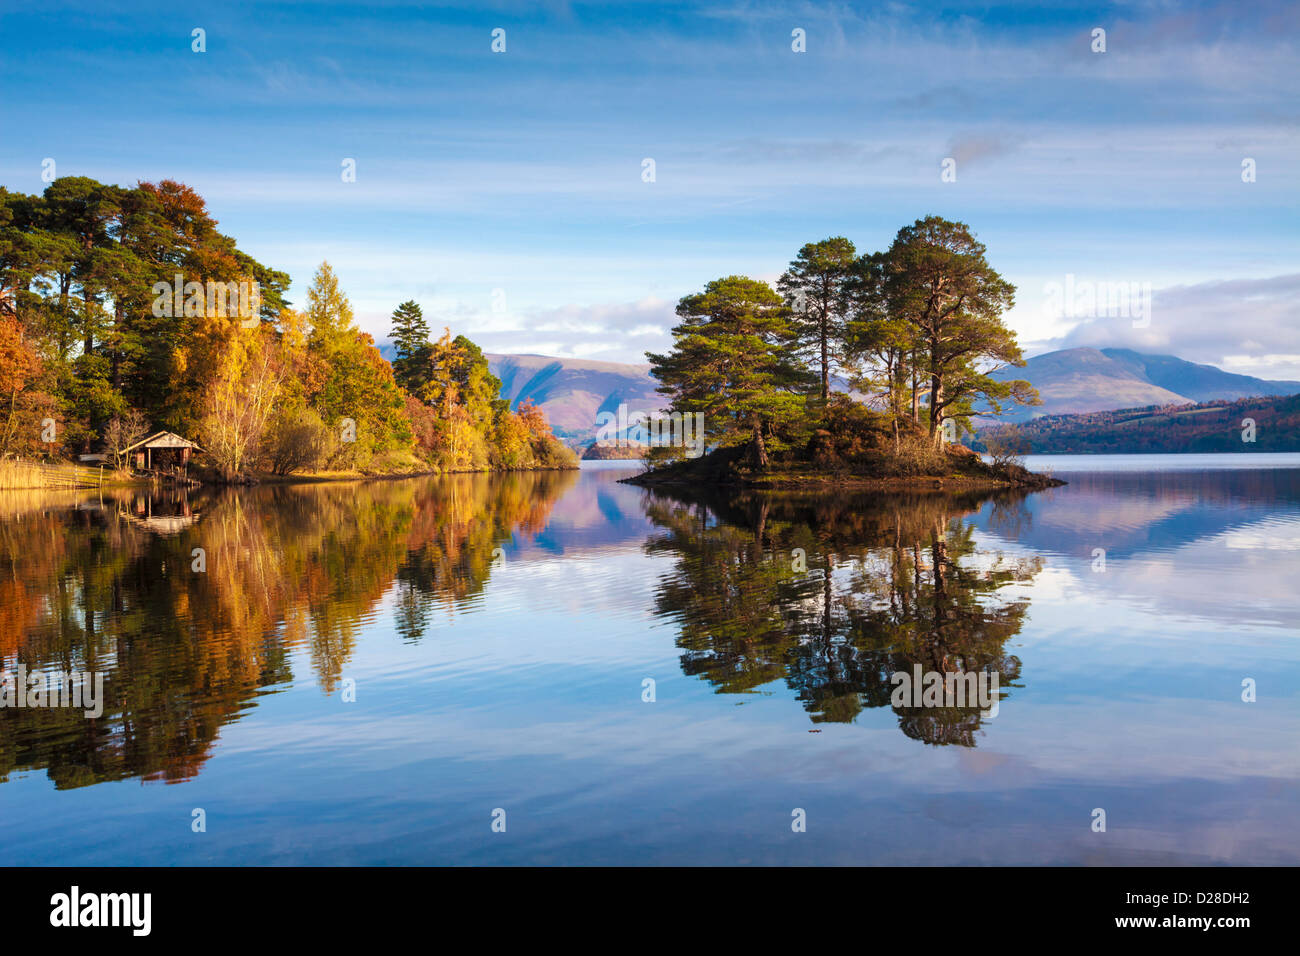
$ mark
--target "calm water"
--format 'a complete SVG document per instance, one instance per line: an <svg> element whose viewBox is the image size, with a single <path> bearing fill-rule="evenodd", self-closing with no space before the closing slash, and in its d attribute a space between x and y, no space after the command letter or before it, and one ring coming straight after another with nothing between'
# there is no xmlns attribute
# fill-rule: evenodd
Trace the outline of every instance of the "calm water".
<svg viewBox="0 0 1300 956"><path fill-rule="evenodd" d="M577 473L268 488L178 497L59 498L0 493L0 655L5 666L106 674L106 711L94 721L71 709L0 708L0 864L1031 863L1300 863L1300 456L1037 458L1070 485L1031 496L664 497L616 482L636 469L612 462ZM1003 694L995 717L972 707L893 707L889 676L913 669L997 673ZM1094 807L1106 810L1107 832L1092 832ZM1242 702L1245 678L1255 680L1257 701ZM794 809L806 813L806 832L791 831ZM195 808L204 810L207 832L192 832ZM505 810L506 833L491 830L496 809Z"/></svg>

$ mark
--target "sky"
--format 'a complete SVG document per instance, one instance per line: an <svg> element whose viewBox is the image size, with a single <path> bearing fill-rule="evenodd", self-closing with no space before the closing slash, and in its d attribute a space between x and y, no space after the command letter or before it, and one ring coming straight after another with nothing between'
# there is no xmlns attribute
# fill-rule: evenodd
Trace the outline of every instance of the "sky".
<svg viewBox="0 0 1300 956"><path fill-rule="evenodd" d="M395 305L414 298L434 328L465 334L488 350L634 362L669 345L675 301L717 277L739 273L774 282L803 244L843 234L863 252L886 248L899 228L931 213L966 222L987 247L988 261L1019 289L1007 319L1028 354L1081 345L1162 352L1276 380L1300 378L1300 5L1285 2L987 4L406 2L130 3L0 0L0 185L39 193L45 159L58 171L125 185L171 177L197 188L225 232L255 259L292 275L291 301L302 305L314 268L328 259L355 307L359 326L384 341ZM1141 315L1122 314L1117 302L1149 300ZM504 30L504 52L493 52L493 30Z"/></svg>

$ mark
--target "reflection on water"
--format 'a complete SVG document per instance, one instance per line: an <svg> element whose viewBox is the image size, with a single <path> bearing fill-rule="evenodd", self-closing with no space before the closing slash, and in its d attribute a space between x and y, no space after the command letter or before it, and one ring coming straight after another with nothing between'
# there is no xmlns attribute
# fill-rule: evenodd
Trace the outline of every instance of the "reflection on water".
<svg viewBox="0 0 1300 956"><path fill-rule="evenodd" d="M1055 863L1300 862L1300 631L1300 469L1236 467L1232 470L1134 472L1096 458L1063 487L1032 495L656 494L618 483L624 464L555 473L107 495L0 493L0 663L6 673L102 673L107 701L99 719L70 708L0 707L0 820L13 821L0 863ZM998 707L895 701L894 675L917 672L997 677ZM492 808L510 808L509 839L488 839ZM808 831L791 840L790 808L808 810ZM1111 832L1093 834L1091 811L1107 807ZM191 834L191 809L208 811L209 832ZM1257 682L1258 700L1241 701L1243 678Z"/></svg>
<svg viewBox="0 0 1300 956"><path fill-rule="evenodd" d="M898 673L996 674L1003 689L1020 677L1020 661L1004 647L1022 625L1028 602L1005 595L1005 585L1030 579L1042 566L1035 556L1010 557L978 549L972 526L959 520L978 508L985 496L884 496L869 494L805 497L764 493L701 501L651 499L646 509L652 521L667 533L652 540L650 550L674 555L677 568L658 591L656 611L680 620L683 671L705 678L722 693L747 692L781 679L794 691L814 721L852 722L864 707L889 707ZM895 706L903 733L928 743L973 746L980 723L979 708ZM1018 511L1020 498L1003 494L997 501L999 513Z"/></svg>
<svg viewBox="0 0 1300 956"><path fill-rule="evenodd" d="M28 672L72 671L105 674L108 706L100 720L86 720L74 709L0 708L0 781L14 770L44 768L59 789L133 776L179 782L196 775L209 756L219 731L267 688L294 680L290 657L303 649L319 687L332 693L379 598L398 582L397 628L405 640L418 643L438 606L464 601L482 590L496 548L516 531L535 532L543 528L550 505L577 479L574 473L536 473L491 480L481 475L417 481L285 486L213 493L170 489L75 501L61 508L36 496L13 500L0 532L0 658L12 676L22 664Z"/></svg>

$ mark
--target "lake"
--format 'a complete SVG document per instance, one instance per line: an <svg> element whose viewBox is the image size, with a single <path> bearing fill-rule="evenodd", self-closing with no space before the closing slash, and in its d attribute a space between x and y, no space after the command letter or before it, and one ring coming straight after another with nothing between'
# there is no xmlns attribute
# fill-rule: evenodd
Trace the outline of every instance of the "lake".
<svg viewBox="0 0 1300 956"><path fill-rule="evenodd" d="M572 472L262 487L244 490L83 495L0 494L0 654L6 673L102 675L102 715L52 705L0 707L0 865L289 864L1300 864L1300 455L1243 455L1031 458L1069 485L1029 495L652 493L618 482L638 466L606 461ZM896 675L936 673L996 678L997 706L895 702Z"/></svg>

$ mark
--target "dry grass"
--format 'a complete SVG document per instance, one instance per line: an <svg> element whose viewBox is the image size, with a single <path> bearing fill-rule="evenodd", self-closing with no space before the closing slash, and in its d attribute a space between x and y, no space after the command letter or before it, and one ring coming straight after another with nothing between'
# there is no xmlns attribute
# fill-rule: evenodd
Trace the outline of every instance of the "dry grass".
<svg viewBox="0 0 1300 956"><path fill-rule="evenodd" d="M129 471L117 471L105 466L101 474L99 466L76 465L69 463L48 464L11 460L0 460L0 489L54 489L89 488L127 485L140 483Z"/></svg>
<svg viewBox="0 0 1300 956"><path fill-rule="evenodd" d="M45 487L46 483L45 476L42 469L30 463L6 460L0 460L0 489L37 489Z"/></svg>

